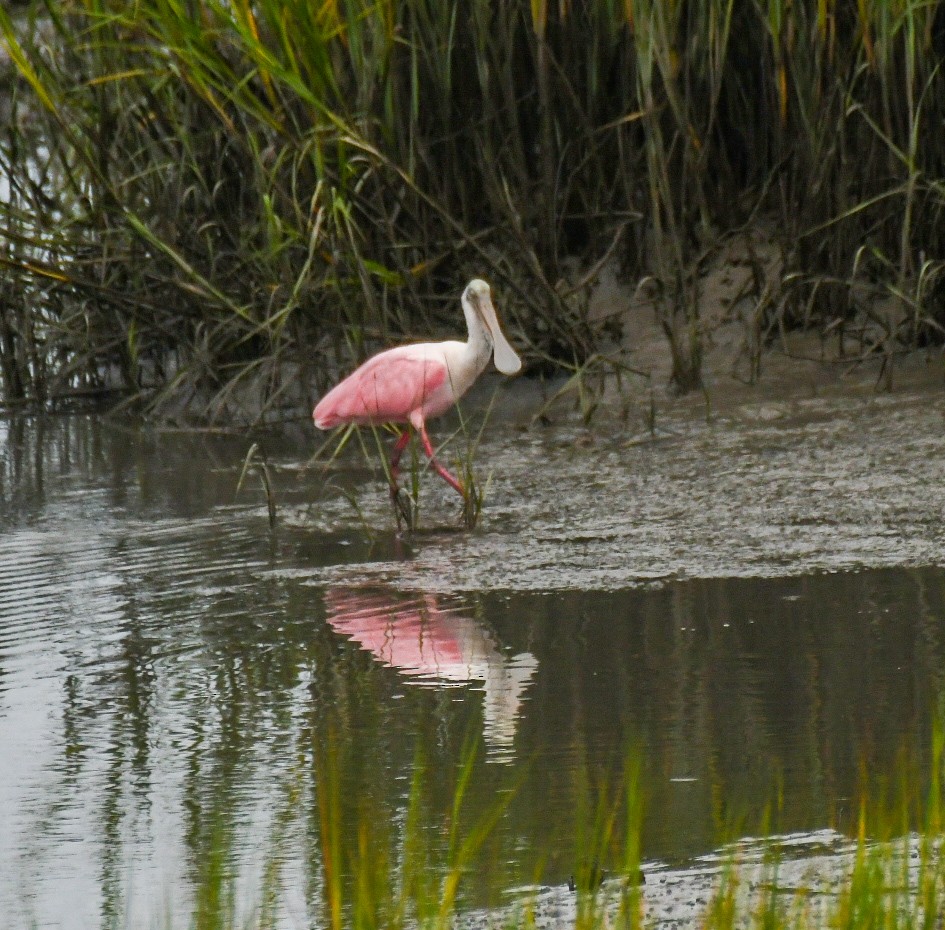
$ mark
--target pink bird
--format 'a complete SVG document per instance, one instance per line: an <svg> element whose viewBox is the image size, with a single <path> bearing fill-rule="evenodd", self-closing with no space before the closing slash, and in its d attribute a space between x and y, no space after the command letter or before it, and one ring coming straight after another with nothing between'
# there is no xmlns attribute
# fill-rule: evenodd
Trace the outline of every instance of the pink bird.
<svg viewBox="0 0 945 930"><path fill-rule="evenodd" d="M438 474L465 498L466 494L461 482L437 461L425 425L426 419L444 413L462 397L486 367L491 355L499 372L512 376L521 369L521 361L501 331L488 284L475 278L465 287L461 301L468 329L468 340L464 342L454 340L436 343L420 343L386 350L372 357L326 394L314 409L313 417L316 428L330 429L341 424L378 425L389 423L405 423L419 432L425 453ZM396 496L399 461L410 437L409 427L398 439L393 448L391 458L392 495Z"/></svg>

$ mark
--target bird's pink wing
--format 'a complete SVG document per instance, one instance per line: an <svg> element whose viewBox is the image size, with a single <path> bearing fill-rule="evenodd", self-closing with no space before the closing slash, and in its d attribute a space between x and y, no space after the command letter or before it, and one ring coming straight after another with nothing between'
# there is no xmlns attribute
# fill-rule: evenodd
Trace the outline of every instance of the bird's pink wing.
<svg viewBox="0 0 945 930"><path fill-rule="evenodd" d="M422 406L427 399L446 382L448 372L445 362L409 352L411 346L385 351L370 359L328 393L315 408L314 417L317 426L327 428L343 423L378 423L406 421L412 412Z"/></svg>

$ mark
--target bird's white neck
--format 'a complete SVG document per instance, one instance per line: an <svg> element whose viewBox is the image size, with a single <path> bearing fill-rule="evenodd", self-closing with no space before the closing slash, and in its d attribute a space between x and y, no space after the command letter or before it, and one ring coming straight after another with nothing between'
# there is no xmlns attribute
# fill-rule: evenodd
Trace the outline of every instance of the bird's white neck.
<svg viewBox="0 0 945 930"><path fill-rule="evenodd" d="M474 367L476 376L482 372L488 364L493 352L493 343L492 338L477 311L464 296L462 303L468 331L468 336L465 346L465 354L469 364Z"/></svg>

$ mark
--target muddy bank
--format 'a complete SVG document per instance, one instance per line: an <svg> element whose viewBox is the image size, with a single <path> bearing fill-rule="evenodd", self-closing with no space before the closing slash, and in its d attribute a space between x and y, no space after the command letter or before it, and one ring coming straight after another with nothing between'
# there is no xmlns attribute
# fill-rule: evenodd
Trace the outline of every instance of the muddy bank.
<svg viewBox="0 0 945 930"><path fill-rule="evenodd" d="M945 565L945 398L940 391L925 389L904 393L830 396L740 403L707 418L682 409L661 418L654 435L632 419L624 426L605 419L589 430L575 424L522 431L513 421L489 423L475 461L481 480L491 475L481 528L470 534L455 531L459 521L456 498L434 475L422 474L421 523L428 528L405 539L395 539L393 519L380 471L370 472L354 449L324 477L308 473L317 502L281 508L283 521L312 530L337 549L335 564L309 571L313 583L384 581L430 590L615 588L673 578L771 576L897 565ZM351 566L348 551L372 539L364 562Z"/></svg>
<svg viewBox="0 0 945 930"><path fill-rule="evenodd" d="M474 459L480 484L488 482L483 520L476 533L461 533L456 496L428 471L421 476L421 533L397 539L373 438L364 435L368 456L352 447L326 471L305 471L303 505L283 508L283 521L335 541L338 564L313 571L313 582L384 581L431 590L611 589L675 578L771 576L877 567L945 565L945 365L938 348L893 356L867 355L850 335L787 330L756 357L752 372L743 293L749 270L729 255L703 281L707 310L704 330L703 389L680 396L672 391L670 353L656 308L643 290L605 268L594 293L591 315L622 319L621 358L637 373L599 383L590 377L578 388L563 381L485 377L464 403L465 432L454 414L430 425L448 464L475 442L484 408L491 411ZM363 546L370 541L363 564L350 565L350 546ZM323 436L302 428L302 442L316 445Z"/></svg>

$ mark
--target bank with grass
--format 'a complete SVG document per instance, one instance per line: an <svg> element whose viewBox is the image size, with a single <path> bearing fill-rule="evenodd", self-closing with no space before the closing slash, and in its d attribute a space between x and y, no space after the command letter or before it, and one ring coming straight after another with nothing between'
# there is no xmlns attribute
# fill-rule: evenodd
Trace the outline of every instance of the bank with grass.
<svg viewBox="0 0 945 930"><path fill-rule="evenodd" d="M735 302L755 378L764 349L797 327L815 328L855 357L881 356L892 367L901 353L942 342L943 205L945 201L945 11L938 1L784 2L605 0L581 3L396 0L338 2L194 0L34 0L0 9L0 105L7 128L0 138L0 367L4 404L39 408L93 395L217 421L240 416L230 401L248 388L259 400L258 416L298 409L342 369L383 343L458 331L458 290L473 275L490 279L532 374L612 370L621 363L621 316L589 313L589 295L604 266L645 288L672 355L672 385L683 392L700 387L705 337L704 268L734 239L744 238L744 262L753 273ZM774 262L755 255L752 234L762 228L770 239Z"/></svg>

